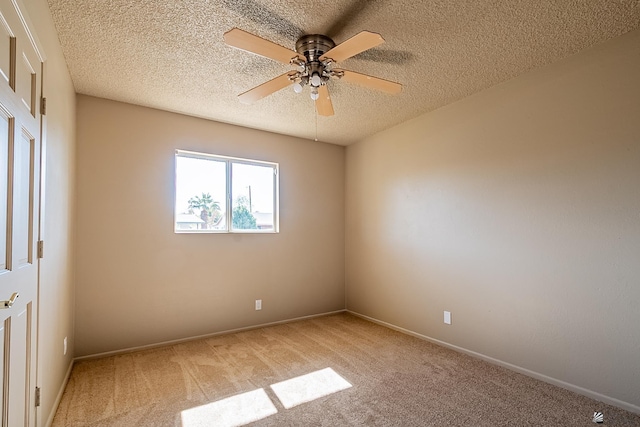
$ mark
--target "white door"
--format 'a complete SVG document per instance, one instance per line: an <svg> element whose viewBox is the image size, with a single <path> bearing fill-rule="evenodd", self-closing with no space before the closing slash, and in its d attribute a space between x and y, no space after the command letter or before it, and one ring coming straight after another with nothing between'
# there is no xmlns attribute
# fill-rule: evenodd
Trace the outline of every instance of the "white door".
<svg viewBox="0 0 640 427"><path fill-rule="evenodd" d="M35 426L35 370L36 356L38 261L37 256L40 174L40 130L41 56L34 44L34 38L27 28L25 17L17 7L18 1L0 0L0 379L1 427Z"/></svg>

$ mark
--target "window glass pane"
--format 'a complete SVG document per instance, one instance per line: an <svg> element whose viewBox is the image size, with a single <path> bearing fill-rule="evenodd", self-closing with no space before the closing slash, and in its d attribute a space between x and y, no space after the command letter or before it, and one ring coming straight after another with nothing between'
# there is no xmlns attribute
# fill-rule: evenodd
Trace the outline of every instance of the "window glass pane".
<svg viewBox="0 0 640 427"><path fill-rule="evenodd" d="M176 155L176 174L175 231L212 230L226 230L226 162L212 159L188 157Z"/></svg>
<svg viewBox="0 0 640 427"><path fill-rule="evenodd" d="M232 163L232 230L257 230L274 231L274 182L275 178L273 166L254 165L239 163Z"/></svg>

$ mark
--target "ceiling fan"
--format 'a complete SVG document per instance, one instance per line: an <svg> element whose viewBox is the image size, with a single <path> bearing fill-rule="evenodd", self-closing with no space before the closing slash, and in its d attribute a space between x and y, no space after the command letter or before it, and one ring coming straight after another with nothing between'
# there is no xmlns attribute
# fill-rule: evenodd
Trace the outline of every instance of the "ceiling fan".
<svg viewBox="0 0 640 427"><path fill-rule="evenodd" d="M402 91L402 84L339 68L334 68L335 64L381 44L385 41L379 34L367 31L363 31L338 45L328 36L317 34L303 35L297 40L294 51L237 28L234 28L223 35L227 45L259 55L288 65L292 65L296 68L239 95L239 101L250 104L292 84L295 93L301 93L306 85L310 85L311 99L315 101L318 114L324 116L332 116L334 112L327 85L331 78L341 79L345 81L392 94L396 94Z"/></svg>

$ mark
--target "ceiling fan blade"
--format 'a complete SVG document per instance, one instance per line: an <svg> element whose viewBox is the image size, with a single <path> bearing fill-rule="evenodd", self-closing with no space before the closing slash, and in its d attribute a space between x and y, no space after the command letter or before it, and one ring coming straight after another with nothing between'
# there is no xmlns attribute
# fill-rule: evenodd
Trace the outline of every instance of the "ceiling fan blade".
<svg viewBox="0 0 640 427"><path fill-rule="evenodd" d="M353 23L361 20L360 16L365 16L373 6L374 9L383 4L385 0L353 0L346 10L341 10L339 19L336 21L327 29L322 33L333 39L334 39L346 28ZM347 3L343 1L342 3Z"/></svg>
<svg viewBox="0 0 640 427"><path fill-rule="evenodd" d="M296 52L281 46L277 44L234 27L233 29L225 33L223 37L226 43L230 46L271 59L281 62L289 65L292 58L299 58L303 60L305 59Z"/></svg>
<svg viewBox="0 0 640 427"><path fill-rule="evenodd" d="M415 56L413 53L406 51L384 49L380 48L372 49L363 52L354 57L354 59L379 63L401 65L403 65L413 61Z"/></svg>
<svg viewBox="0 0 640 427"><path fill-rule="evenodd" d="M391 94L399 94L402 90L402 85L398 83L367 75L358 73L352 71L337 69L333 69L337 73L342 73L341 79L347 82L382 91Z"/></svg>
<svg viewBox="0 0 640 427"><path fill-rule="evenodd" d="M328 89L326 85L323 85L318 88L319 98L315 101L317 110L319 115L324 116L334 116L334 111Z"/></svg>
<svg viewBox="0 0 640 427"><path fill-rule="evenodd" d="M220 0L221 3L230 10L258 24L263 28L267 29L281 35L294 41L305 32L302 29L280 15L271 10L267 7L263 5L257 0Z"/></svg>
<svg viewBox="0 0 640 427"><path fill-rule="evenodd" d="M238 96L240 102L247 104L251 104L263 98L288 86L294 84L297 72L293 71L290 71L262 84L239 95Z"/></svg>
<svg viewBox="0 0 640 427"><path fill-rule="evenodd" d="M327 59L331 59L336 62L340 62L364 51L384 43L384 40L380 34L367 31L362 31L354 36L331 49L320 57L320 61Z"/></svg>

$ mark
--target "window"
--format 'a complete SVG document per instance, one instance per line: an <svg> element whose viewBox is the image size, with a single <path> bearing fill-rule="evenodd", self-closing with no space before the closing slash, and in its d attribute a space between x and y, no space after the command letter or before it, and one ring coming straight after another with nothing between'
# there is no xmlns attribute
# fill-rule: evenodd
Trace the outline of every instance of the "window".
<svg viewBox="0 0 640 427"><path fill-rule="evenodd" d="M177 150L175 156L176 185L175 200L175 232L180 233L250 232L255 233L271 233L278 232L278 164L268 162L228 157Z"/></svg>

